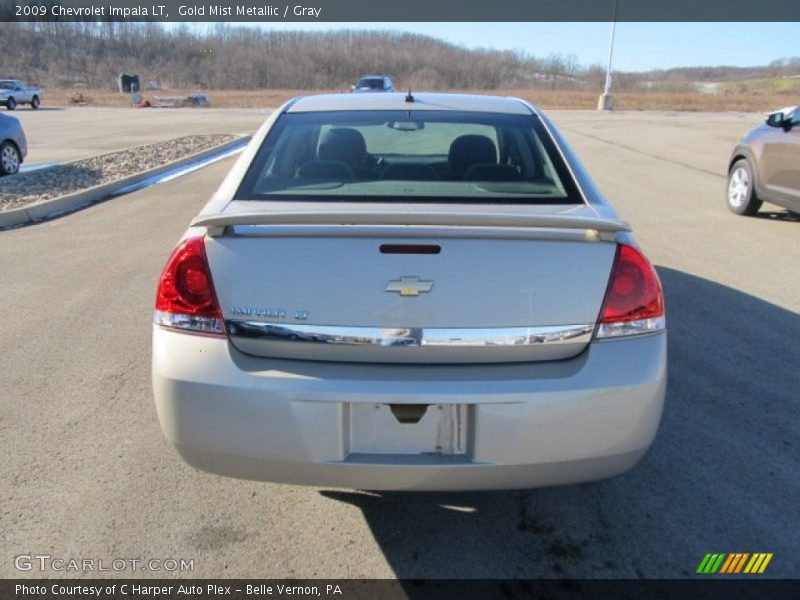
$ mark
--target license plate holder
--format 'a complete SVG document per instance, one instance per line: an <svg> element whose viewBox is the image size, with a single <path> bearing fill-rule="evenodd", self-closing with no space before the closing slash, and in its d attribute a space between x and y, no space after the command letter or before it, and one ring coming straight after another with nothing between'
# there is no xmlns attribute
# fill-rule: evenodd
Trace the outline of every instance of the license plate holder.
<svg viewBox="0 0 800 600"><path fill-rule="evenodd" d="M390 404L355 403L350 405L350 452L361 454L397 454L410 455L427 454L450 455L465 454L467 450L468 420L469 413L467 405L447 404L429 405L417 422L409 422L408 418L403 418L411 411L403 410L407 405L399 406L395 405L395 412Z"/></svg>

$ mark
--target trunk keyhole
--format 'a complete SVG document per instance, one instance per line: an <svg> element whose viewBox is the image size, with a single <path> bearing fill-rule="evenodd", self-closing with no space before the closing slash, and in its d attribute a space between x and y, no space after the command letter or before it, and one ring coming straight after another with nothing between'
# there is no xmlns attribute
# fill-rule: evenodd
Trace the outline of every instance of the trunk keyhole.
<svg viewBox="0 0 800 600"><path fill-rule="evenodd" d="M393 414L399 423L404 424L414 424L418 423L427 411L428 405L391 404L390 407Z"/></svg>

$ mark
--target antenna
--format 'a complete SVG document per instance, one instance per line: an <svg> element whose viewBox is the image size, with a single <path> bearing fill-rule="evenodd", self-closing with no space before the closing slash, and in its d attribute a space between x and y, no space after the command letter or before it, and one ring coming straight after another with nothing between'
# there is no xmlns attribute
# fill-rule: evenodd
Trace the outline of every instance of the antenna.
<svg viewBox="0 0 800 600"><path fill-rule="evenodd" d="M409 87L408 93L406 97L405 98L405 102L410 103L416 102L415 101L415 99L411 91L411 87Z"/></svg>

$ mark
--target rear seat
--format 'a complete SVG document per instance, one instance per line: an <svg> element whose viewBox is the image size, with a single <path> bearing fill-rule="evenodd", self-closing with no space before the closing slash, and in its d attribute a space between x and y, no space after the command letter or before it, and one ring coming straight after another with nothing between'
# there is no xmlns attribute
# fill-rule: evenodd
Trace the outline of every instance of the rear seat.
<svg viewBox="0 0 800 600"><path fill-rule="evenodd" d="M439 177L434 169L427 165L419 164L389 164L381 175L381 179L400 180L420 180L425 181L438 180Z"/></svg>
<svg viewBox="0 0 800 600"><path fill-rule="evenodd" d="M464 175L464 181L520 181L521 177L518 171L510 165L491 163L482 163L471 166Z"/></svg>

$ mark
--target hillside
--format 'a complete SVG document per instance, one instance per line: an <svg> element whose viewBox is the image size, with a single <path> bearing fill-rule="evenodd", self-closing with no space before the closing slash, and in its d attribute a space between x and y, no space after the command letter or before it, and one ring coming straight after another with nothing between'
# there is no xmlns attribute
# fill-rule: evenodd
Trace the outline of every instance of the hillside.
<svg viewBox="0 0 800 600"><path fill-rule="evenodd" d="M190 29L186 26L166 27L152 23L1 23L0 31L5 47L15 49L4 56L1 76L21 78L48 88L114 90L120 72L139 74L144 85L153 80L162 88L178 90L346 90L361 74L384 73L393 75L397 88L488 91L503 89L581 93L588 98L602 90L606 71L599 65L583 66L574 57L555 55L537 57L518 52L465 48L423 35L385 31L332 31L324 32L276 31L219 24ZM788 79L800 74L800 58L794 57L758 67L703 66L632 73L614 73L615 92L704 93L731 95L797 95L797 79Z"/></svg>

